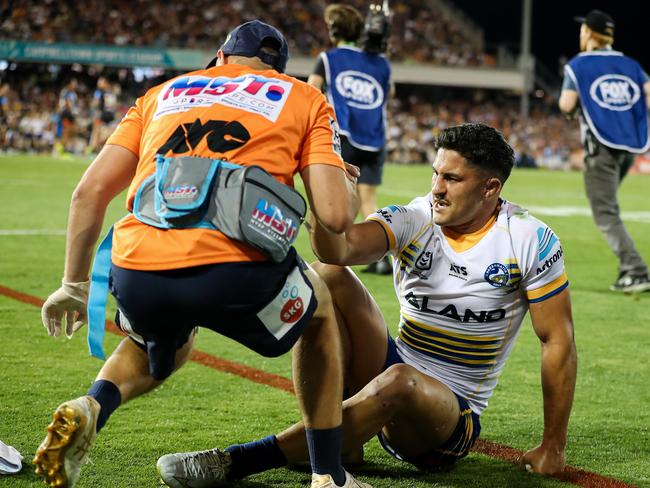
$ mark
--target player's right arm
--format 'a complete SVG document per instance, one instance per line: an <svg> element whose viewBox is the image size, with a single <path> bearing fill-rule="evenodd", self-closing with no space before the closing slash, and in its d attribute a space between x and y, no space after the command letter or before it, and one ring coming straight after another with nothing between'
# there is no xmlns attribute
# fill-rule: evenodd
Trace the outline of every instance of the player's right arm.
<svg viewBox="0 0 650 488"><path fill-rule="evenodd" d="M372 221L368 221L352 225L346 232L339 234L333 234L314 221L310 235L312 247L319 260L327 264L345 265L368 264L377 261L383 257L389 249L386 234L379 223Z"/></svg>

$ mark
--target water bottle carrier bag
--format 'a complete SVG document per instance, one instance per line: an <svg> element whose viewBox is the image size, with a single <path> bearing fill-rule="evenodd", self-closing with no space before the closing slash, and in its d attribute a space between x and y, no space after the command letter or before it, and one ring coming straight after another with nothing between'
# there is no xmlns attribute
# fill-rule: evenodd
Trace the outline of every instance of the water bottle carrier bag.
<svg viewBox="0 0 650 488"><path fill-rule="evenodd" d="M306 201L295 189L281 183L261 167L236 165L225 161L189 156L167 158L157 154L155 173L143 181L136 193L133 205L133 215L143 223L164 229L205 228L218 230L228 237L248 244L264 252L274 261L279 262L284 259L295 239L306 212Z"/></svg>

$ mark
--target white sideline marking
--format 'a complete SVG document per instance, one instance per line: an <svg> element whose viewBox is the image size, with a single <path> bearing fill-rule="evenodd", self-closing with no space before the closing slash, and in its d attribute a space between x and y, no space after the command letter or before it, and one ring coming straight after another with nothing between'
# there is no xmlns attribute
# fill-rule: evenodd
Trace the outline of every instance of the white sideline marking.
<svg viewBox="0 0 650 488"><path fill-rule="evenodd" d="M43 236L62 236L66 235L66 231L58 229L0 229L0 236L26 236L30 235Z"/></svg>
<svg viewBox="0 0 650 488"><path fill-rule="evenodd" d="M534 215L536 214L560 217L565 217L578 216L591 217L591 211L589 207L567 206L554 207L538 206L528 206L527 209ZM641 223L650 223L650 211L624 211L621 218L625 221L631 221Z"/></svg>
<svg viewBox="0 0 650 488"><path fill-rule="evenodd" d="M522 205L523 208L529 210L533 216L540 215L544 215L558 217L569 217L578 216L591 218L592 215L589 207L581 206L558 206L554 207L542 206L530 206ZM650 211L626 211L622 212L623 222L632 222L650 224ZM381 195L401 198L414 198L412 193L385 191Z"/></svg>

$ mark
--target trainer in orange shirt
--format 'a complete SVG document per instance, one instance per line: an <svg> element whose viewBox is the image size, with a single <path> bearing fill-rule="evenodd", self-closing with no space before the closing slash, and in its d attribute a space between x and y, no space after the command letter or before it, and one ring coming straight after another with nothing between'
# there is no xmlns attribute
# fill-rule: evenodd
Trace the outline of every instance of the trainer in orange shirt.
<svg viewBox="0 0 650 488"><path fill-rule="evenodd" d="M212 228L156 228L129 214L115 225L109 286L118 303L118 324L128 335L107 360L87 395L61 404L34 461L49 486L74 487L79 477L79 471L97 432L120 404L151 390L188 360L197 326L206 327L231 338L264 355L277 356L293 348L295 385L311 450L312 487L363 486L343 470L340 460L342 377L340 342L331 298L324 283L291 248L283 262L275 262L244 242L234 241ZM312 87L283 73L289 56L286 41L278 30L257 20L235 27L206 69L183 74L149 90L126 115L81 180L73 194L68 225L63 286L49 297L42 310L43 322L50 335L59 336L66 316L65 332L69 336L85 323L91 259L108 203L128 186L127 209L133 212L134 198L140 185L156 171L155 157L195 156L247 166L259 165L281 182L292 187L294 174L300 173L313 214L332 233L343 233L352 223L357 210L354 198L356 175L348 173L340 156L334 114L322 95ZM186 486L181 475L160 471L170 488ZM187 469L209 469L210 459L189 460Z"/></svg>

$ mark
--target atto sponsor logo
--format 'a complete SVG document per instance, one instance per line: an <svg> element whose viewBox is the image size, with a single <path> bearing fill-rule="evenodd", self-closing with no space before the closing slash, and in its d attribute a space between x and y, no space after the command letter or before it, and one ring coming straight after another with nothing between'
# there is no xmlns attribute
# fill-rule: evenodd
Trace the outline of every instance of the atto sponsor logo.
<svg viewBox="0 0 650 488"><path fill-rule="evenodd" d="M382 105L384 100L384 92L382 86L371 76L365 73L351 70L346 70L338 74L335 80L335 86L340 95L346 98L348 105L361 109L370 110L378 107Z"/></svg>
<svg viewBox="0 0 650 488"><path fill-rule="evenodd" d="M158 96L158 105L154 115L154 119L173 113L188 111L194 108L210 106L216 103L258 114L274 122L276 121L284 106L292 87L291 83L283 80L253 75L246 75L235 78L220 77L212 78L201 76L187 76L176 78L162 88Z"/></svg>
<svg viewBox="0 0 650 488"><path fill-rule="evenodd" d="M590 96L601 107L614 111L623 111L630 110L639 99L641 95L641 89L632 79L624 75L612 74L607 74L596 79L590 86Z"/></svg>
<svg viewBox="0 0 650 488"><path fill-rule="evenodd" d="M485 272L484 277L487 282L494 287L498 288L507 286L509 281L510 276L507 267L501 263L493 263L488 266Z"/></svg>

